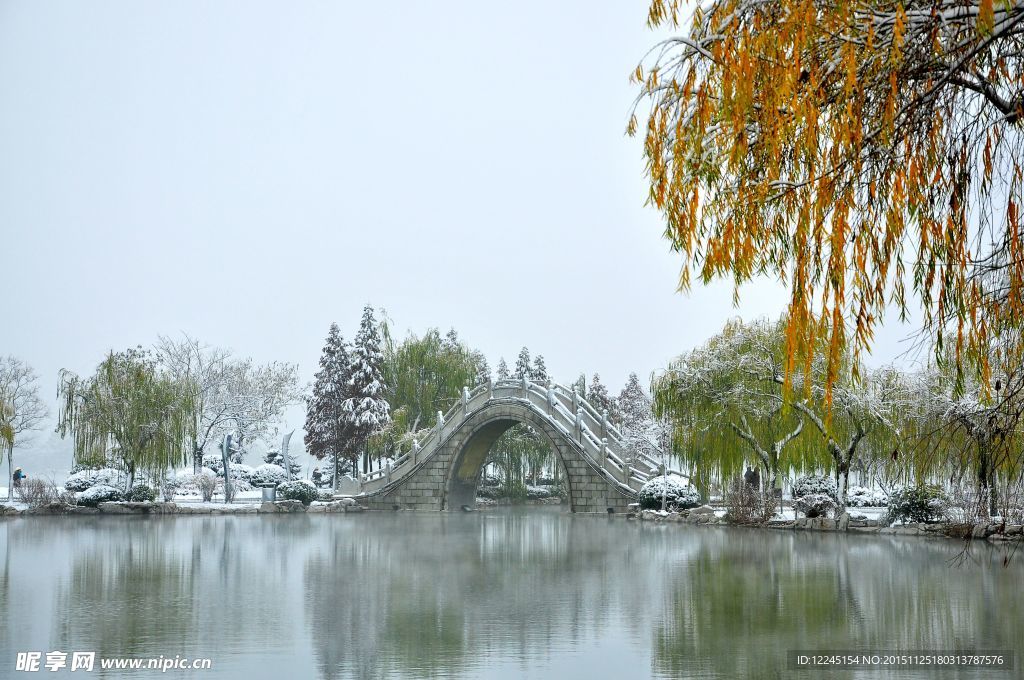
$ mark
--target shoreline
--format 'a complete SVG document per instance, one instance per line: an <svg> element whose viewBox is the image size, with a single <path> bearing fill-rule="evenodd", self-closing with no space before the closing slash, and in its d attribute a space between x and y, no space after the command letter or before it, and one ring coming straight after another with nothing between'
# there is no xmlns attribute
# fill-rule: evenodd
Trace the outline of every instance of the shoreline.
<svg viewBox="0 0 1024 680"><path fill-rule="evenodd" d="M972 524L942 523L911 523L881 527L876 520L853 518L847 513L837 519L820 517L816 518L774 519L767 522L736 523L727 521L707 505L690 510L663 513L655 510L635 510L617 517L640 523L669 524L783 531L798 531L885 536L898 536L966 540L984 540L993 544L1004 544L1024 540L1024 525L999 522L979 522ZM224 504L209 502L103 502L96 507L70 506L59 504L21 509L0 503L0 519L65 516L163 516L203 516L388 512L383 510L372 510L359 504L353 496L330 501L315 501L307 506L296 500ZM512 505L501 504L478 507L475 512ZM534 502L519 504L525 507L555 504Z"/></svg>
<svg viewBox="0 0 1024 680"><path fill-rule="evenodd" d="M1024 525L1001 522L982 521L971 524L942 522L932 523L909 523L890 526L880 526L877 520L852 518L848 512L835 519L825 517L785 519L775 519L764 522L736 523L727 521L715 514L714 509L706 506L689 510L663 513L655 510L639 510L629 513L627 520L660 524L681 524L691 526L706 526L759 529L778 531L804 531L874 535L925 537L964 540L984 540L996 544L1009 543L1024 540Z"/></svg>

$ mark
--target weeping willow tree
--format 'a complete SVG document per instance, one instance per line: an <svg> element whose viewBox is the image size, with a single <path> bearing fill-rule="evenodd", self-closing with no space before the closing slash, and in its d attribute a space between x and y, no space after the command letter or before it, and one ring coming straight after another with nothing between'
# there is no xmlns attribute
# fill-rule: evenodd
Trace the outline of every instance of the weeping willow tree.
<svg viewBox="0 0 1024 680"><path fill-rule="evenodd" d="M84 379L67 370L60 371L60 393L61 407L58 418L58 431L62 437L73 436L75 458L77 462L113 457L128 473L128 485L133 484L136 472L141 471L155 477L172 467L187 464L195 434L194 401L195 390L160 371L149 353L141 349L130 349L123 352L109 354L90 378Z"/></svg>
<svg viewBox="0 0 1024 680"><path fill-rule="evenodd" d="M551 469L557 476L558 464L556 456L549 442L534 429L525 424L521 423L512 427L504 433L494 442L485 462L496 467L500 474L500 487L503 496L512 499L526 498L526 483L537 484L539 476L546 469Z"/></svg>
<svg viewBox="0 0 1024 680"><path fill-rule="evenodd" d="M438 411L445 412L458 400L464 387L476 385L483 358L482 354L471 349L459 340L453 330L443 337L436 329L430 329L421 337L411 334L399 344L395 342L385 326L384 341L384 376L387 387L386 396L393 410L406 409L402 432L432 427L436 421Z"/></svg>
<svg viewBox="0 0 1024 680"><path fill-rule="evenodd" d="M993 357L993 373L986 384L971 376L960 386L951 361L934 362L911 377L911 391L916 396L903 418L918 431L918 445L911 450L907 463L919 478L947 479L953 487L973 488L977 502L976 509L979 514L998 514L1000 496L1019 495L1024 467L1024 440L1022 436L1020 418L1024 408L1024 380L1016 363L1008 365Z"/></svg>
<svg viewBox="0 0 1024 680"><path fill-rule="evenodd" d="M820 441L804 433L805 415L786 406L785 374L787 351L783 325L763 320L747 324L734 319L705 345L676 359L653 383L655 413L670 422L674 451L681 461L690 465L696 485L707 491L713 482L736 475L754 459L761 468L771 488L781 489L781 473L794 468L827 464Z"/></svg>

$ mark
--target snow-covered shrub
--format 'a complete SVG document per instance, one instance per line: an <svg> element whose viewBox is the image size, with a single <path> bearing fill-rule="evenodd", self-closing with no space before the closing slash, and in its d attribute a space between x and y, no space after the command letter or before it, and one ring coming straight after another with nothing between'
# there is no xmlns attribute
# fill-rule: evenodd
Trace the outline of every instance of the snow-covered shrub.
<svg viewBox="0 0 1024 680"><path fill-rule="evenodd" d="M330 488L322 488L318 489L318 493L317 500L324 502L328 502L333 501L334 491Z"/></svg>
<svg viewBox="0 0 1024 680"><path fill-rule="evenodd" d="M672 475L654 477L642 486L638 495L639 501L642 509L661 509L663 496L668 507L679 509L687 509L700 506L701 502L700 494L696 489L689 485L682 476Z"/></svg>
<svg viewBox="0 0 1024 680"><path fill-rule="evenodd" d="M794 509L809 518L824 517L835 510L837 506L836 501L829 495L825 493L810 493L795 499L793 505Z"/></svg>
<svg viewBox="0 0 1024 680"><path fill-rule="evenodd" d="M911 522L935 522L942 518L949 503L945 493L940 487L933 485L918 485L910 487L905 487L894 490L889 497L889 508L886 519L889 524L896 521Z"/></svg>
<svg viewBox="0 0 1024 680"><path fill-rule="evenodd" d="M267 452L264 458L265 464L273 465L283 469L284 463L284 457L280 450L273 449ZM290 466L292 475L296 475L300 473L302 469L302 464L296 460L295 456L289 456L290 462Z"/></svg>
<svg viewBox="0 0 1024 680"><path fill-rule="evenodd" d="M98 485L103 485L112 486L116 485L119 476L117 469L107 468L100 469L82 469L70 475L66 480L64 486L68 491L77 492L81 492Z"/></svg>
<svg viewBox="0 0 1024 680"><path fill-rule="evenodd" d="M284 500L297 500L306 506L310 505L313 501L318 500L318 489L307 479L284 482L277 486L277 494Z"/></svg>
<svg viewBox="0 0 1024 680"><path fill-rule="evenodd" d="M284 482L288 481L286 471L280 466L268 463L259 466L253 470L250 476L250 483L255 487L265 487L276 486Z"/></svg>
<svg viewBox="0 0 1024 680"><path fill-rule="evenodd" d="M526 485L527 499L538 500L550 498L552 494L549 488L545 487Z"/></svg>
<svg viewBox="0 0 1024 680"><path fill-rule="evenodd" d="M213 495L217 485L217 480L215 475L202 473L195 476L196 485L204 502L208 502L212 500Z"/></svg>
<svg viewBox="0 0 1024 680"><path fill-rule="evenodd" d="M223 461L220 453L219 452L215 454L213 453L204 454L202 460L202 466L213 470L217 475L221 475L223 471Z"/></svg>
<svg viewBox="0 0 1024 680"><path fill-rule="evenodd" d="M838 503L838 491L834 480L826 476L812 474L800 477L795 481L792 487L792 497L795 499L805 496L815 494L824 494L828 496L836 503Z"/></svg>
<svg viewBox="0 0 1024 680"><path fill-rule="evenodd" d="M75 494L60 487L51 480L25 479L15 490L17 498L31 508L36 508L54 504L69 505L74 505L76 501Z"/></svg>
<svg viewBox="0 0 1024 680"><path fill-rule="evenodd" d="M152 488L144 484L135 485L126 495L125 500L135 502L152 502L156 500L156 493Z"/></svg>
<svg viewBox="0 0 1024 680"><path fill-rule="evenodd" d="M251 484L251 479L254 469L250 466L243 464L230 464L230 472L232 480L239 480Z"/></svg>
<svg viewBox="0 0 1024 680"><path fill-rule="evenodd" d="M847 506L852 507L883 507L888 504L888 500L885 494L881 490L875 489L871 489L861 486L855 486L848 489L847 494Z"/></svg>
<svg viewBox="0 0 1024 680"><path fill-rule="evenodd" d="M175 495L181 486L180 478L171 475L167 475L161 480L160 485L161 494L165 502L172 502Z"/></svg>
<svg viewBox="0 0 1024 680"><path fill-rule="evenodd" d="M91 487L78 494L77 499L77 504L81 506L92 507L97 507L99 503L105 502L120 501L124 500L124 495L120 490L108 485L100 484Z"/></svg>
<svg viewBox="0 0 1024 680"><path fill-rule="evenodd" d="M729 482L721 499L728 509L723 518L730 523L744 525L763 523L774 517L779 500L775 493L770 490L764 493L754 486L746 482L742 476L737 475ZM715 501L717 497L710 497L710 501Z"/></svg>

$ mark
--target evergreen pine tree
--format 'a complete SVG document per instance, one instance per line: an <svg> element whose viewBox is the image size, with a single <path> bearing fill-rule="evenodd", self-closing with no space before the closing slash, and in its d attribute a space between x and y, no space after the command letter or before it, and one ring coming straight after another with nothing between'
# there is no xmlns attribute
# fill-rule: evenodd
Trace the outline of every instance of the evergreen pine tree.
<svg viewBox="0 0 1024 680"><path fill-rule="evenodd" d="M533 365L530 372L530 379L535 382L543 384L547 383L549 378L543 356L539 354L534 359Z"/></svg>
<svg viewBox="0 0 1024 680"><path fill-rule="evenodd" d="M498 380L508 380L510 377L510 372L507 364L503 357L501 357L497 366L496 372Z"/></svg>
<svg viewBox="0 0 1024 680"><path fill-rule="evenodd" d="M532 370L530 363L530 354L528 348L524 346L520 351L517 360L514 375L515 378L519 380L530 377Z"/></svg>
<svg viewBox="0 0 1024 680"><path fill-rule="evenodd" d="M345 419L351 429L351 445L355 451L363 450L363 471L369 471L369 454L366 448L368 438L387 427L391 421L389 404L385 397L386 390L383 375L383 365L384 359L379 331L371 306L365 305L360 327L350 352L349 373L349 395L344 402Z"/></svg>
<svg viewBox="0 0 1024 680"><path fill-rule="evenodd" d="M651 455L654 451L654 445L660 437L661 428L654 416L651 400L641 385L636 374L631 373L627 382L617 399L616 414L620 429L623 434L627 457L631 458L641 453Z"/></svg>
<svg viewBox="0 0 1024 680"><path fill-rule="evenodd" d="M354 464L349 466L343 465L346 458L350 460L355 453L350 446L350 434L344 404L349 395L350 385L350 360L349 351L336 323L332 323L320 360L320 368L315 377L312 396L308 398L304 440L306 451L319 460L327 460L330 465L329 477L333 480L342 466L354 468Z"/></svg>
<svg viewBox="0 0 1024 680"><path fill-rule="evenodd" d="M607 410L611 419L615 416L615 406L610 396L606 386L600 380L599 374L595 373L592 378L586 396L587 401L600 413Z"/></svg>
<svg viewBox="0 0 1024 680"><path fill-rule="evenodd" d="M636 373L631 373L626 384L620 393L617 402L617 416L623 427L633 429L645 427L647 423L653 419L652 402L640 384Z"/></svg>
<svg viewBox="0 0 1024 680"><path fill-rule="evenodd" d="M471 354L476 370L475 385L479 385L487 383L491 376L490 367L485 355L479 351L473 351Z"/></svg>
<svg viewBox="0 0 1024 680"><path fill-rule="evenodd" d="M457 352L463 349L462 348L456 330L451 327L441 342L441 346L444 351L451 352Z"/></svg>

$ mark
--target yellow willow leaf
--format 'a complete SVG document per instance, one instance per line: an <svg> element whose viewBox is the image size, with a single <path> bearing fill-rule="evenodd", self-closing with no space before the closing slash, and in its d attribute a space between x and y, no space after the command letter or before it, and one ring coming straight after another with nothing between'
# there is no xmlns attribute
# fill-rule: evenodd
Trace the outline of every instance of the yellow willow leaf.
<svg viewBox="0 0 1024 680"><path fill-rule="evenodd" d="M984 35L990 34L995 24L994 13L994 4L993 0L981 0L978 7L977 30Z"/></svg>

